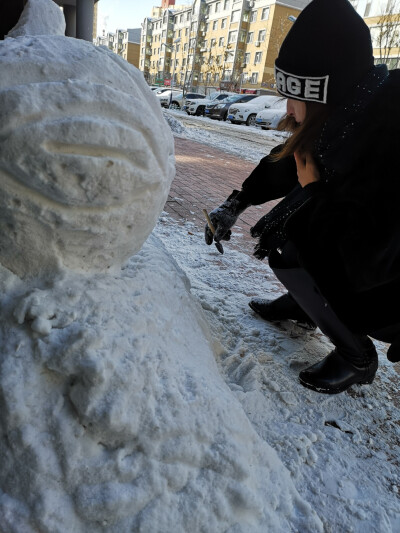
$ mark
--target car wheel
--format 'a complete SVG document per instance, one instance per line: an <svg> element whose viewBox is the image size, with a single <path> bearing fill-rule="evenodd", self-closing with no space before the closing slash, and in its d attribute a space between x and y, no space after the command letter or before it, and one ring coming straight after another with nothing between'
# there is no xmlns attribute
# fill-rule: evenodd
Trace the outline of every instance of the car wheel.
<svg viewBox="0 0 400 533"><path fill-rule="evenodd" d="M205 107L206 106L199 106L196 111L195 115L198 116L204 115Z"/></svg>
<svg viewBox="0 0 400 533"><path fill-rule="evenodd" d="M169 108L172 109L180 109L179 103L175 101L174 101L170 104Z"/></svg>
<svg viewBox="0 0 400 533"><path fill-rule="evenodd" d="M256 122L256 114L250 114L247 119L246 121L246 125L249 126L254 126Z"/></svg>

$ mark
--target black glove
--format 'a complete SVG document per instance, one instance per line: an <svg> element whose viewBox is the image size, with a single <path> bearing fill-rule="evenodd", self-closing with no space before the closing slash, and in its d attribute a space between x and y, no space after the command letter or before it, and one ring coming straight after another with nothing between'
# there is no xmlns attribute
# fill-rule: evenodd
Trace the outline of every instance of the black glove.
<svg viewBox="0 0 400 533"><path fill-rule="evenodd" d="M215 235L213 235L208 225L205 226L205 240L206 244L211 245L214 239L217 243L221 240L230 240L231 234L230 228L235 224L238 217L250 204L236 197L241 193L235 189L223 204L209 213L209 216L215 229Z"/></svg>

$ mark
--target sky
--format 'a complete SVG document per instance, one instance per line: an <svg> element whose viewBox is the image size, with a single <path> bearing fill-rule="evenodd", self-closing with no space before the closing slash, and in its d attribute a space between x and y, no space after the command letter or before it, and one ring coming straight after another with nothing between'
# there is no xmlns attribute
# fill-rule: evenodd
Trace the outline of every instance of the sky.
<svg viewBox="0 0 400 533"><path fill-rule="evenodd" d="M99 0L98 5L98 35L102 34L103 28L107 32L113 32L117 29L140 28L144 18L151 15L152 6L161 6L161 0ZM191 0L177 0L176 5L187 5L191 3Z"/></svg>

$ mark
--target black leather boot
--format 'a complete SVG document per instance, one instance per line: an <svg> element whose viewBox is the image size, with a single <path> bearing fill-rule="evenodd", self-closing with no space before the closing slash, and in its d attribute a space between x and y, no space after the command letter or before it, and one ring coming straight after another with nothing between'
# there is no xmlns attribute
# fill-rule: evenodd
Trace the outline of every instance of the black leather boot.
<svg viewBox="0 0 400 533"><path fill-rule="evenodd" d="M299 375L301 384L315 391L328 394L336 394L344 391L354 384L361 384L372 383L378 366L378 358L374 345L369 337L355 333L341 320L326 298L322 295L316 283L307 271L300 268L272 268L278 278L317 325L322 332L328 337L336 348L320 362L302 371Z"/></svg>
<svg viewBox="0 0 400 533"><path fill-rule="evenodd" d="M252 299L249 303L250 308L264 319L271 322L285 320L294 320L307 329L315 329L316 325L306 313L301 308L288 292L275 300L271 300L258 298Z"/></svg>
<svg viewBox="0 0 400 533"><path fill-rule="evenodd" d="M375 348L371 342L370 348L356 356L352 354L350 359L348 354L341 353L338 348L334 350L327 356L323 360L300 372L299 377L300 383L306 387L317 392L328 394L336 394L344 391L355 384L369 384L373 382L378 366L378 358Z"/></svg>

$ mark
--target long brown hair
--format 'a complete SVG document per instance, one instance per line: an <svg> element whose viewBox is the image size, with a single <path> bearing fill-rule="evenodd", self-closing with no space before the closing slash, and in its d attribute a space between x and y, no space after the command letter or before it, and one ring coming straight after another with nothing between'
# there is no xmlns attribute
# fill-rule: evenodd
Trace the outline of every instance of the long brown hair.
<svg viewBox="0 0 400 533"><path fill-rule="evenodd" d="M297 124L293 117L286 115L280 122L277 129L281 131L288 131L292 133L281 151L275 155L271 156L274 160L279 160L292 154L296 151L304 153L312 153L314 149L314 144L320 133L324 124L328 117L331 110L328 105L315 102L310 102L306 101L306 115L304 120L301 125Z"/></svg>

